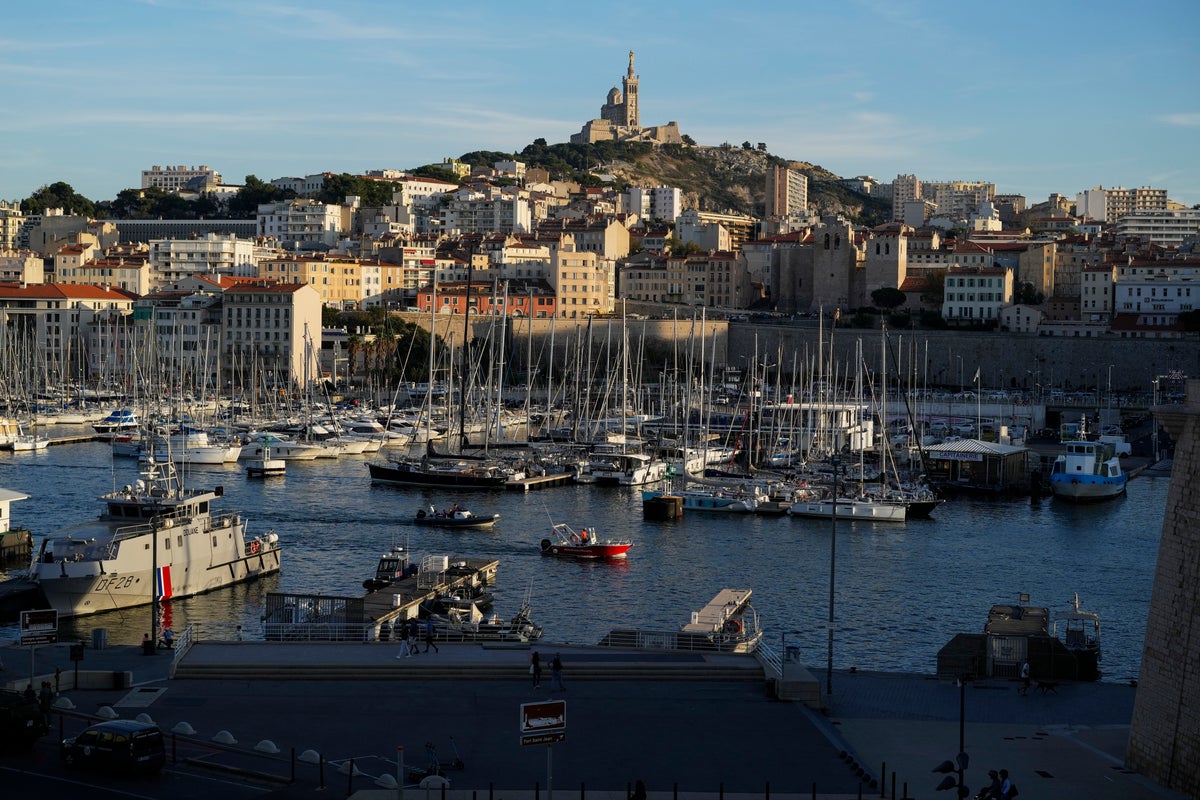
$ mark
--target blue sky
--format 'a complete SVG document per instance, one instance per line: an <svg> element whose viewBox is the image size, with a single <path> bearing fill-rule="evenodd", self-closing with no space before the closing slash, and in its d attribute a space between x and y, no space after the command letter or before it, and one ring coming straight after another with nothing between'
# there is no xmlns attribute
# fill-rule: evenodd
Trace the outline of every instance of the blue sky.
<svg viewBox="0 0 1200 800"><path fill-rule="evenodd" d="M22 199L42 185L61 180L95 201L140 184L140 170L155 164L209 164L230 183L318 172L414 167L473 150L517 151L537 137L560 143L598 114L608 89L619 82L632 48L640 80L643 125L675 121L700 144L764 142L776 156L812 162L844 176L868 174L885 181L907 172L928 180L987 180L1034 202L1100 185L1165 187L1180 203L1200 204L1200 1L969 3L856 0L837 2L574 3L225 0L51 0L6 6L0 31L0 74L7 89L0 125L0 199Z"/></svg>

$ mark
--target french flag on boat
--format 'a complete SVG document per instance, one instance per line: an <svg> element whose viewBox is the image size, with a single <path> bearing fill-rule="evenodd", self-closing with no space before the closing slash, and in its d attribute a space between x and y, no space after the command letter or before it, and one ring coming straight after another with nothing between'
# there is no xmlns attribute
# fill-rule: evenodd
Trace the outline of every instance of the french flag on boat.
<svg viewBox="0 0 1200 800"><path fill-rule="evenodd" d="M172 587L170 571L170 566L164 566L158 568L156 572L156 589L160 600L172 597Z"/></svg>

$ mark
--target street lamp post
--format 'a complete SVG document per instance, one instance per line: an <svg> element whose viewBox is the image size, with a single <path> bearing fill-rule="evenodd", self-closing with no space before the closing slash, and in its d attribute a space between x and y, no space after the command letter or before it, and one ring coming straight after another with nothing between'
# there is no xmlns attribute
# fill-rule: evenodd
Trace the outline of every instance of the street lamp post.
<svg viewBox="0 0 1200 800"><path fill-rule="evenodd" d="M940 791L956 789L957 797L963 800L970 796L970 790L965 784L965 772L969 764L969 756L965 751L965 688L968 676L960 675L957 682L960 696L959 743L958 753L954 761L944 761L931 771L944 774L943 779L935 790ZM956 777L950 773L957 773Z"/></svg>
<svg viewBox="0 0 1200 800"><path fill-rule="evenodd" d="M827 677L826 694L830 701L832 697L832 682L834 650L835 590L836 560L837 513L838 494L840 479L840 468L841 458L839 453L835 453L829 458L834 472L831 515L831 535L829 591L827 660Z"/></svg>

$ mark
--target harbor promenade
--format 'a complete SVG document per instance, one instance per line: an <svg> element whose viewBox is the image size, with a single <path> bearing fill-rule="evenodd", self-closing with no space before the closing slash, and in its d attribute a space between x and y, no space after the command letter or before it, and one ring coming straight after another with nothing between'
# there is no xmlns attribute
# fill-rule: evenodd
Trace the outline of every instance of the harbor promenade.
<svg viewBox="0 0 1200 800"><path fill-rule="evenodd" d="M145 712L167 732L189 726L195 734L174 737L178 752L165 777L207 766L229 781L258 787L254 796L396 798L397 747L404 747L406 766L426 766L428 741L446 764L459 753L464 768L448 771L447 798L534 798L551 784L559 797L620 798L636 780L644 781L652 800L673 798L808 798L902 797L952 797L933 790L942 777L930 770L958 752L960 691L954 684L923 675L836 671L825 713L775 698L768 672L755 656L623 650L536 643L546 672L536 690L528 673L529 647L439 644L440 651L397 660L397 644L202 642L177 658L165 650L149 656L136 647L87 648L79 670L94 677L98 688L60 691L75 706L63 715L68 735L107 706L126 719ZM1115 683L1061 684L1051 691L1020 696L1010 680L969 683L964 693L964 741L971 760L965 779L973 794L985 783L987 769L1008 768L1025 798L1179 798L1121 767L1136 689ZM518 729L519 704L549 699L567 701L566 738L548 754L545 746L522 746ZM32 670L36 684L59 668L65 685L74 674L66 644L39 647L31 664L28 649L0 647L5 670L0 680L20 689ZM556 652L562 656L567 691L552 693L548 662ZM323 770L302 760L290 767L288 753L320 753ZM240 744L217 747L211 741L221 730ZM265 740L280 748L279 756L254 751ZM13 767L21 757L7 755L1 763ZM812 671L825 689L824 671Z"/></svg>

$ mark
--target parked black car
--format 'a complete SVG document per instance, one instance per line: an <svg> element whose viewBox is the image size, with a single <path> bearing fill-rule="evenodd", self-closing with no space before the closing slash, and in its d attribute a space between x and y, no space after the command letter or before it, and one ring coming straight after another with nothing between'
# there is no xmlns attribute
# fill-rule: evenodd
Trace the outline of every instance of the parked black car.
<svg viewBox="0 0 1200 800"><path fill-rule="evenodd" d="M165 745L161 730L155 725L126 720L114 720L93 725L75 737L63 740L61 747L61 758L66 765L101 769L119 774L130 774L159 772L165 763Z"/></svg>

